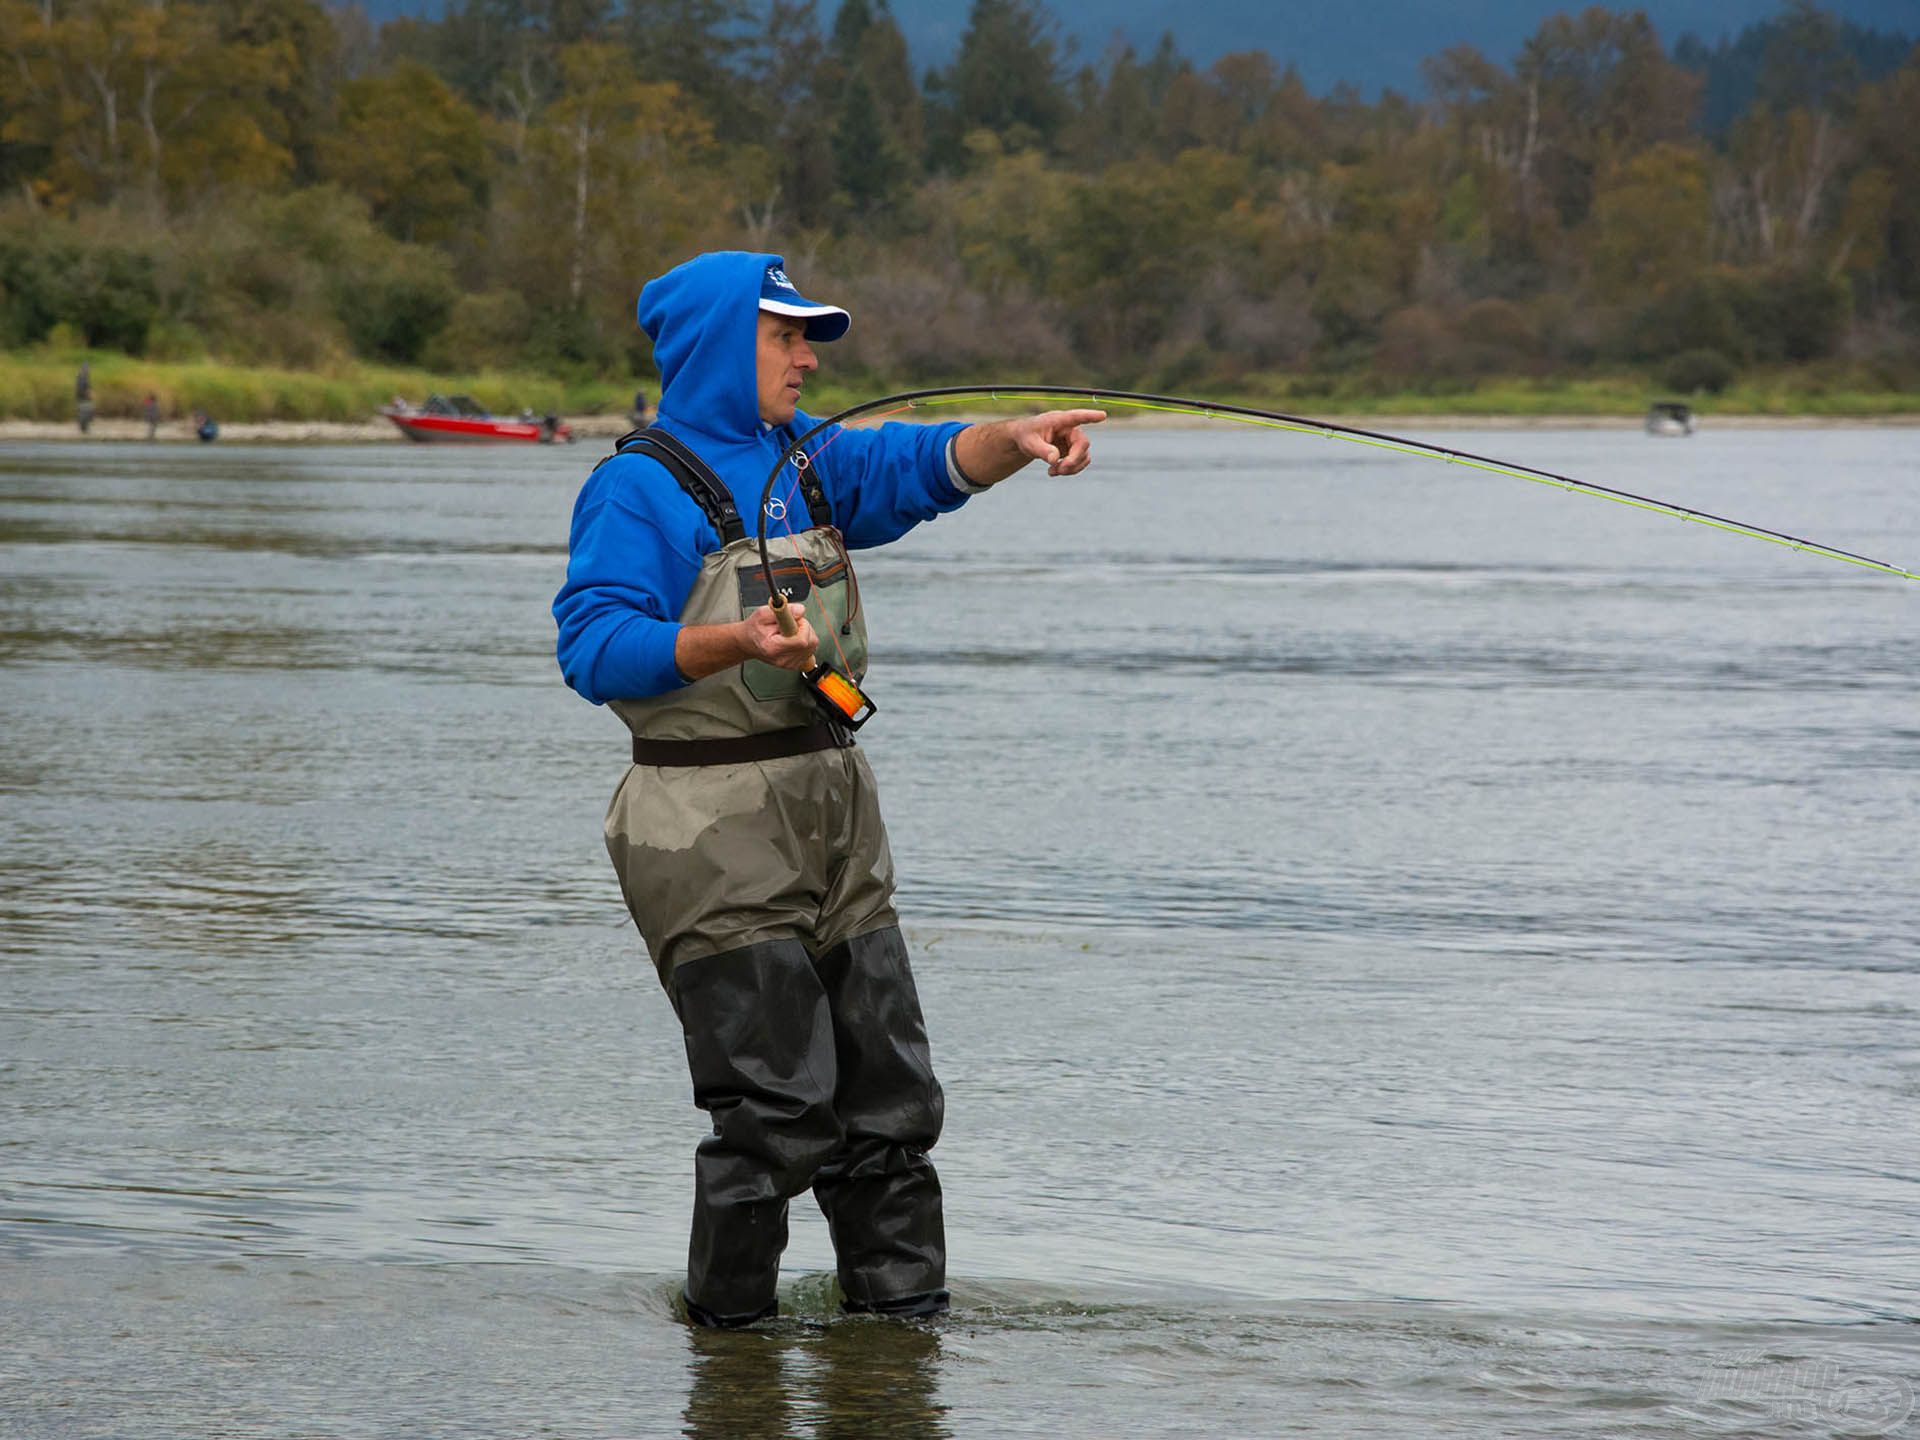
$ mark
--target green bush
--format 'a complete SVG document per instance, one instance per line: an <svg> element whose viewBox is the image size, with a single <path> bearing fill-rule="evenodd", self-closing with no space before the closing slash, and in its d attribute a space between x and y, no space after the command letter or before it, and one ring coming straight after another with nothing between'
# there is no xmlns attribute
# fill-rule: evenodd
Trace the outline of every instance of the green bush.
<svg viewBox="0 0 1920 1440"><path fill-rule="evenodd" d="M1798 363L1833 355L1850 316L1850 295L1845 282L1818 269L1780 272L1768 277L1763 290L1767 301L1761 319L1767 334L1775 338L1779 358Z"/></svg>
<svg viewBox="0 0 1920 1440"><path fill-rule="evenodd" d="M413 362L446 324L457 295L450 258L438 249L396 241L373 223L365 201L330 186L321 186L260 200L240 218L241 230L259 238L254 246L267 263L240 264L237 278L253 309L299 316L302 330L284 328L272 336L271 351L300 366L316 364L332 346L328 332L337 324L354 351L367 358ZM242 328L229 323L227 328L238 337Z"/></svg>
<svg viewBox="0 0 1920 1440"><path fill-rule="evenodd" d="M72 254L66 272L61 278L59 305L62 318L80 327L89 345L138 354L144 346L149 328L161 311L152 255L101 244Z"/></svg>
<svg viewBox="0 0 1920 1440"><path fill-rule="evenodd" d="M434 369L504 368L518 359L532 328L532 312L525 298L515 291L493 291L461 296L453 305L445 326L424 350L424 362Z"/></svg>
<svg viewBox="0 0 1920 1440"><path fill-rule="evenodd" d="M91 233L72 224L37 220L21 221L16 217L0 237L0 341L13 347L38 342L61 322L77 331L83 344L137 354L144 346L148 329L161 310L154 257L134 239Z"/></svg>
<svg viewBox="0 0 1920 1440"><path fill-rule="evenodd" d="M160 319L149 326L143 352L146 357L157 361L172 362L196 361L206 358L208 351L206 337L194 326L174 319Z"/></svg>
<svg viewBox="0 0 1920 1440"><path fill-rule="evenodd" d="M1722 394L1736 377L1735 365L1719 352L1708 349L1695 349L1678 354L1668 361L1661 373L1662 382L1668 388L1680 394Z"/></svg>
<svg viewBox="0 0 1920 1440"><path fill-rule="evenodd" d="M1814 269L1739 270L1719 267L1695 276L1670 295L1660 298L1640 312L1630 350L1635 358L1655 360L1697 350L1712 350L1745 365L1813 361L1833 354L1849 319L1850 299L1845 282Z"/></svg>
<svg viewBox="0 0 1920 1440"><path fill-rule="evenodd" d="M617 368L621 360L620 348L604 336L591 315L583 310L549 309L535 315L524 359L532 368L559 375L571 383L577 383Z"/></svg>
<svg viewBox="0 0 1920 1440"><path fill-rule="evenodd" d="M396 245L379 263L354 277L353 283L339 291L339 316L356 350L367 356L406 362L415 361L448 320L457 296L450 263L441 253L416 246Z"/></svg>
<svg viewBox="0 0 1920 1440"><path fill-rule="evenodd" d="M69 422L73 417L72 368L63 360L54 365L28 363L0 366L0 417Z"/></svg>
<svg viewBox="0 0 1920 1440"><path fill-rule="evenodd" d="M1200 388L1217 373L1217 361L1204 345L1196 343L1182 347L1168 356L1148 378L1148 388L1152 390L1179 393L1195 388Z"/></svg>
<svg viewBox="0 0 1920 1440"><path fill-rule="evenodd" d="M1666 361L1688 351L1710 351L1743 359L1752 359L1752 344L1746 321L1753 309L1752 282L1748 275L1723 267L1694 275L1669 292L1655 297L1632 316L1620 353L1632 361Z"/></svg>
<svg viewBox="0 0 1920 1440"><path fill-rule="evenodd" d="M46 248L35 244L31 233L16 229L0 235L0 344L12 349L41 341L59 318L54 305L53 264Z"/></svg>
<svg viewBox="0 0 1920 1440"><path fill-rule="evenodd" d="M1508 374L1524 371L1531 365L1539 350L1539 335L1526 311L1512 302L1495 297L1471 302L1457 317L1455 327L1464 344L1462 358L1466 368L1475 375Z"/></svg>

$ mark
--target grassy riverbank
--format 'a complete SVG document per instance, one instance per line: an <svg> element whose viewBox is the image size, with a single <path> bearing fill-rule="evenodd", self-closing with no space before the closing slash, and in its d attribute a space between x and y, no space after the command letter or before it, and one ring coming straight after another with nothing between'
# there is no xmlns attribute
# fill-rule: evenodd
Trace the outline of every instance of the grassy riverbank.
<svg viewBox="0 0 1920 1440"><path fill-rule="evenodd" d="M551 411L574 416L624 413L636 382L598 379L570 382L532 373L447 374L412 368L354 365L323 372L278 370L213 362L163 363L106 353L38 350L0 354L0 418L68 423L73 417L73 377L81 358L91 360L95 412L100 418L138 418L146 393L156 394L164 417L179 418L200 408L224 422L354 422L366 420L397 394L417 402L433 391L467 394L496 412ZM1624 375L1539 380L1489 379L1450 385L1397 388L1376 376L1253 375L1222 388L1200 380L1175 388L1207 398L1311 415L1636 417L1665 392L1645 377ZM1749 374L1718 395L1692 397L1704 415L1851 418L1920 414L1920 392L1888 388L1863 375L1817 368ZM819 414L904 386L900 381L835 379L809 385L806 408ZM637 382L657 395L655 381Z"/></svg>
<svg viewBox="0 0 1920 1440"><path fill-rule="evenodd" d="M1315 381L1280 383L1267 392L1266 404L1349 414L1391 414L1396 415L1640 417L1655 399L1684 398L1702 415L1853 418L1920 414L1920 391L1884 388L1863 377L1831 376L1810 370L1756 374L1732 384L1721 394L1677 397L1650 380L1632 375L1550 380L1487 379L1468 388L1439 391L1428 389L1389 389L1366 383L1320 387Z"/></svg>
<svg viewBox="0 0 1920 1440"><path fill-rule="evenodd" d="M105 353L32 351L0 354L0 419L71 421L74 413L74 376L81 359L90 361L95 414L100 418L137 418L149 391L157 396L163 417L178 418L199 409L224 422L354 422L366 420L397 395L417 403L433 392L466 394L498 413L527 409L571 414L621 411L630 402L633 387L597 380L569 385L550 376L488 372L457 376L401 367L353 365L326 372L289 371L214 362L162 363Z"/></svg>

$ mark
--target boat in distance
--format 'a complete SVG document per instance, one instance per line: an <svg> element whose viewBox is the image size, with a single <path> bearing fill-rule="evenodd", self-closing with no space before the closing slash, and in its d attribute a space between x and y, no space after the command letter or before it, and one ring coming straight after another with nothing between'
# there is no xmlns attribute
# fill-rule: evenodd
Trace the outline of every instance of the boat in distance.
<svg viewBox="0 0 1920 1440"><path fill-rule="evenodd" d="M1668 437L1683 437L1692 435L1696 427L1695 417L1689 405L1678 401L1657 401L1650 407L1644 422L1644 428L1649 435Z"/></svg>
<svg viewBox="0 0 1920 1440"><path fill-rule="evenodd" d="M527 411L518 418L495 417L464 395L448 397L434 393L418 409L397 401L382 411L409 439L420 442L492 443L497 442L541 443L570 442L573 437L569 426L553 414L537 418Z"/></svg>

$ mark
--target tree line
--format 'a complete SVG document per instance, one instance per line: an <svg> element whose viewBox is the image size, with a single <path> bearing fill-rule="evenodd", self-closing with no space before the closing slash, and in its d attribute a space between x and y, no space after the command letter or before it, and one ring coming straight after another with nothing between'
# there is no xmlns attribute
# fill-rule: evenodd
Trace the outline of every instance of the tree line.
<svg viewBox="0 0 1920 1440"><path fill-rule="evenodd" d="M952 63L917 75L886 0L767 0L456 0L441 19L369 20L310 0L0 0L0 344L20 348L58 335L134 354L321 367L362 356L455 369L534 367L569 375L645 373L631 302L640 281L699 248L779 249L809 287L842 299L858 316L836 368L894 379L1053 378L1170 386L1204 380L1310 388L1352 376L1406 388L1639 366L1687 389L1713 389L1748 367L1824 365L1914 389L1920 366L1920 48L1858 31L1802 0L1715 51L1688 37L1669 49L1642 11L1593 8L1548 18L1506 65L1464 46L1429 59L1424 96L1310 93L1285 58L1251 50L1198 66L1167 36L1144 54L1120 42L1098 57L1078 57L1036 0L974 0Z"/></svg>

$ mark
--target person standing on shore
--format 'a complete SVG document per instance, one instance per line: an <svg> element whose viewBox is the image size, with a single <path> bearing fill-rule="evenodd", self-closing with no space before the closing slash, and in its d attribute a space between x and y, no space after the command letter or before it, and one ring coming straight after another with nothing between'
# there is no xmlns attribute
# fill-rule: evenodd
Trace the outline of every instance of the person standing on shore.
<svg viewBox="0 0 1920 1440"><path fill-rule="evenodd" d="M847 311L801 297L776 254L704 254L647 283L637 306L663 380L655 427L632 435L588 477L573 510L566 582L553 604L565 681L589 702L609 705L631 731L633 760L606 815L603 832L625 898L682 1027L697 1106L711 1114L712 1131L698 1146L685 1310L693 1324L734 1328L773 1314L789 1201L810 1188L828 1220L846 1308L906 1319L948 1308L941 1188L928 1154L940 1133L944 1105L893 900L894 870L871 769L851 730L818 709L802 677L819 655L856 686L867 668L866 620L848 551L889 543L1039 459L1057 476L1086 469L1094 410L1059 411L989 424L895 424L833 432L768 504L782 552L774 578L797 633L783 634L754 539L763 482L796 435L814 423L796 407L821 345L848 331Z"/></svg>
<svg viewBox="0 0 1920 1440"><path fill-rule="evenodd" d="M156 438L160 417L160 409L156 394L149 390L143 402L142 413L147 425L147 439L150 443Z"/></svg>
<svg viewBox="0 0 1920 1440"><path fill-rule="evenodd" d="M91 390L90 363L83 359L75 376L76 418L80 432L83 436L89 433L94 411Z"/></svg>

